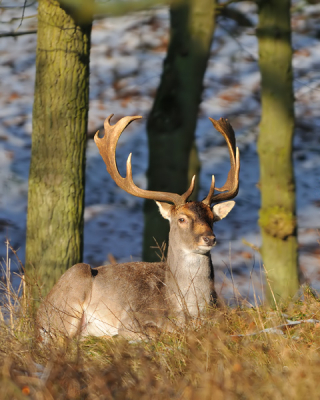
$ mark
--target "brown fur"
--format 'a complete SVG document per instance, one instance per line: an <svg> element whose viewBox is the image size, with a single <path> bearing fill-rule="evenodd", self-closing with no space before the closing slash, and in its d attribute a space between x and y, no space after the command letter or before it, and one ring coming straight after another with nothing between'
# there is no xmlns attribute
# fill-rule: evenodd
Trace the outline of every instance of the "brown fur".
<svg viewBox="0 0 320 400"><path fill-rule="evenodd" d="M135 262L104 266L92 269L88 264L76 264L63 274L39 308L37 321L43 338L64 336L73 337L77 335L112 336L116 334L133 339L144 337L159 330L174 330L174 320L182 322L188 316L197 317L199 312L215 299L213 268L209 251L214 246L212 227L216 215L209 207L198 202L191 202L177 208L166 203L158 203L162 215L170 220L169 246L167 263L157 263ZM233 206L230 201L229 211Z"/></svg>

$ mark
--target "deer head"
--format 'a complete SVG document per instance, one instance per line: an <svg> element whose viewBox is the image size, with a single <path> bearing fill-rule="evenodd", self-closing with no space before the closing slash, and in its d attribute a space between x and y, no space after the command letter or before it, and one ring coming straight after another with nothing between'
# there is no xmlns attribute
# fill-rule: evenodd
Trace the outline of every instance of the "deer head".
<svg viewBox="0 0 320 400"><path fill-rule="evenodd" d="M216 238L213 232L213 224L226 216L231 211L235 204L233 200L212 206L212 208L202 202L189 202L178 207L162 202L157 202L161 215L170 222L170 228L169 241L172 247L179 249L186 254L194 253L201 254L207 254L216 245Z"/></svg>
<svg viewBox="0 0 320 400"><path fill-rule="evenodd" d="M220 188L215 188L215 179L213 174L208 196L200 202L187 202L194 189L195 175L187 191L181 195L174 193L144 190L135 185L132 178L131 152L127 160L127 170L126 177L120 176L117 166L115 156L116 146L119 138L124 129L133 121L142 118L141 116L124 117L114 125L109 125L113 114L106 119L104 124L105 134L103 138L99 138L97 132L94 139L110 175L118 186L134 196L155 200L162 216L170 222L170 235L169 240L171 244L174 240L180 248L184 248L186 252L190 252L202 254L208 253L215 244L216 240L212 230L213 223L225 217L231 210L235 203L231 201L220 203L225 200L230 200L237 195L239 187L239 171L240 167L239 152L235 145L235 137L233 129L227 120L222 118L217 121L211 118L210 119L214 126L224 137L228 146L231 166L225 184ZM212 207L213 202L217 204Z"/></svg>

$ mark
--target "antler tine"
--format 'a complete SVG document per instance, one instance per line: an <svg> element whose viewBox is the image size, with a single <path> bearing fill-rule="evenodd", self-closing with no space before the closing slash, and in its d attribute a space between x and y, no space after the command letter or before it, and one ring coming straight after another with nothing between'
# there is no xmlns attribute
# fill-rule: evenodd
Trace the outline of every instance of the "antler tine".
<svg viewBox="0 0 320 400"><path fill-rule="evenodd" d="M182 195L181 194L181 198L183 202L184 205L193 192L194 188L196 175L193 175L190 185L187 191Z"/></svg>
<svg viewBox="0 0 320 400"><path fill-rule="evenodd" d="M227 119L221 118L217 121L211 118L209 118L213 124L216 130L218 130L224 137L227 143L230 157L230 163L231 165L226 182L221 188L215 188L215 181L213 176L211 185L208 196L202 202L210 206L214 202L232 199L238 194L239 186L240 157L238 147L236 148L235 134L232 127ZM214 194L215 190L225 193Z"/></svg>
<svg viewBox="0 0 320 400"><path fill-rule="evenodd" d="M131 161L132 153L129 154L126 165L126 177L121 176L118 170L115 156L117 143L120 136L124 129L133 121L142 118L141 116L127 116L118 121L115 125L111 126L110 123L113 113L105 121L104 126L105 130L105 134L103 138L99 138L98 135L99 131L94 135L94 140L105 163L109 174L118 186L131 194L138 197L160 201L171 202L178 206L184 204L194 189L194 176L191 182L189 189L182 195L171 193L145 190L138 187L134 184L132 176L132 168Z"/></svg>
<svg viewBox="0 0 320 400"><path fill-rule="evenodd" d="M211 199L213 197L215 189L215 177L216 176L212 175L212 180L208 195L207 196L202 202L207 205L210 206L212 202Z"/></svg>

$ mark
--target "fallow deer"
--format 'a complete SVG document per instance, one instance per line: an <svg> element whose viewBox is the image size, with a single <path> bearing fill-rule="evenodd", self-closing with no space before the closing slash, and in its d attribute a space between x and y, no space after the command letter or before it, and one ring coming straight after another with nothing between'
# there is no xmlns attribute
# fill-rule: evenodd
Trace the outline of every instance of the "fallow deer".
<svg viewBox="0 0 320 400"><path fill-rule="evenodd" d="M201 201L187 201L194 189L195 176L193 177L189 188L183 195L171 193L143 190L135 185L132 178L131 153L127 161L127 172L125 178L120 175L117 167L115 155L117 142L124 129L133 121L142 118L138 116L128 116L121 119L114 126L109 125L112 115L105 120L105 134L103 138L99 138L97 133L94 138L95 142L111 176L118 186L134 196L155 200L162 216L170 222L169 242L167 261L154 263L134 262L92 268L87 264L76 264L64 273L40 306L37 317L37 322L43 337L61 335L72 337L76 335L111 336L119 334L127 338L137 338L149 330L173 330L173 322L182 324L188 316L195 319L205 307L215 302L217 296L214 287L214 273L210 252L217 241L213 233L213 223L222 219L230 212L234 205L234 201L220 202L234 198L238 194L240 161L238 148L236 148L234 131L226 119L215 120L210 118L214 126L224 137L228 145L231 167L224 187L216 188L214 175L207 197Z"/></svg>

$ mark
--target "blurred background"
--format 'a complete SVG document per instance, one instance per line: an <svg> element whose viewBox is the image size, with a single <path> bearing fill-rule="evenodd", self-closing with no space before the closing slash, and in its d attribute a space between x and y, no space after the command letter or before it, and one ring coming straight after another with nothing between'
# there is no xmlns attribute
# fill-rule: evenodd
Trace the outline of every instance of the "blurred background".
<svg viewBox="0 0 320 400"><path fill-rule="evenodd" d="M117 150L117 161L120 172L124 174L127 155L132 152L133 177L136 185L147 188L148 148L146 124L160 80L169 40L169 8L165 4L149 9L117 16L94 19L91 33L89 119L87 136L83 260L95 267L107 263L113 257L118 261L141 260L143 229L143 200L129 195L117 187L110 177L92 139L95 132L102 129L105 117L113 113L115 121L125 115L141 115L145 118L130 125L120 139ZM195 136L201 164L199 198L204 198L209 190L212 173L216 176L217 186L221 186L225 181L229 167L228 151L222 138L214 129L208 118L228 118L234 129L241 156L240 190L236 200L237 205L227 218L215 226L217 245L212 252L217 282L217 292L227 299L233 298L238 290L241 297L252 300L254 289L258 297L263 298L263 270L259 253L256 249L261 243L258 221L260 204L259 179L259 162L256 147L261 112L260 93L260 74L258 64L258 44L256 34L258 18L256 5L250 2L240 2L232 5L233 14L218 16L207 68ZM25 256L28 179L31 151L32 111L34 94L37 33L37 1L4 1L0 2L0 206L0 259L5 260L7 238L24 264ZM292 5L292 33L295 109L296 122L293 151L298 223L299 263L304 282L308 282L316 289L320 289L320 235L320 24L320 5L296 0ZM20 265L13 258L11 268L17 271Z"/></svg>

